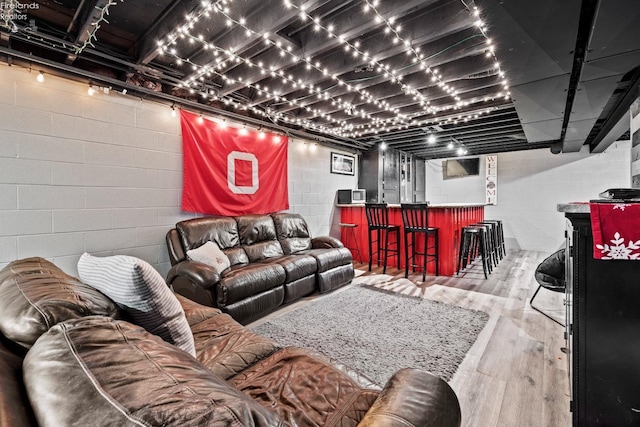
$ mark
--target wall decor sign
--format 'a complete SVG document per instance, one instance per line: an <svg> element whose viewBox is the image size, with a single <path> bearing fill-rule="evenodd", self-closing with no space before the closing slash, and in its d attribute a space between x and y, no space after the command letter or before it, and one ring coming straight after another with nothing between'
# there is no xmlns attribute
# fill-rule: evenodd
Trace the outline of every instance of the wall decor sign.
<svg viewBox="0 0 640 427"><path fill-rule="evenodd" d="M264 214L288 209L288 138L275 134L239 129L217 123L211 120L202 118L195 114L180 110L183 145L183 180L182 207L183 211L217 215L233 216L247 214Z"/></svg>
<svg viewBox="0 0 640 427"><path fill-rule="evenodd" d="M351 175L355 175L355 157L350 155L343 154L334 152L331 152L330 172L336 174Z"/></svg>
<svg viewBox="0 0 640 427"><path fill-rule="evenodd" d="M497 179L497 155L487 155L486 158L486 204L497 205L497 194L498 190Z"/></svg>

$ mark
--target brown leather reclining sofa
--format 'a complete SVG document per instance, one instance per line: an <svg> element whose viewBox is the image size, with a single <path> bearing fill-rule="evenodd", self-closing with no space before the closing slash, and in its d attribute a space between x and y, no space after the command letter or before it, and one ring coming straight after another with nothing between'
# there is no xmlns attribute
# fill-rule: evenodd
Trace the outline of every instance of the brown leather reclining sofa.
<svg viewBox="0 0 640 427"><path fill-rule="evenodd" d="M172 267L167 276L167 281L177 293L206 306L217 307L238 321L245 324L283 305L317 291L324 293L350 283L354 276L351 252L338 240L328 236L311 238L306 222L299 214L275 213L270 215L247 215L235 217L209 217L192 219L180 222L167 233L166 240ZM208 265L187 259L187 251L201 246L209 241L215 242L230 260L231 267L217 275Z"/></svg>
<svg viewBox="0 0 640 427"><path fill-rule="evenodd" d="M444 381L426 372L407 368L395 373L382 389L352 369L309 350L282 346L248 330L218 309L203 306L178 296L195 341L196 358L123 318L125 314L107 297L40 257L11 262L0 274L0 426L42 426L322 426L361 427L460 426L460 408L455 394Z"/></svg>

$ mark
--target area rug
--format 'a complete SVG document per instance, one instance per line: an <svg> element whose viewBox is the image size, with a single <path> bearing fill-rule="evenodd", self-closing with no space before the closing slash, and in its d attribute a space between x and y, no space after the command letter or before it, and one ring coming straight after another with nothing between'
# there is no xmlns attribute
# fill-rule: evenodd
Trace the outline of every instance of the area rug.
<svg viewBox="0 0 640 427"><path fill-rule="evenodd" d="M424 299L404 296L361 286L356 286L324 297L253 328L256 333L269 337L281 344L309 348L320 352L358 370L379 384L383 386L393 373L402 368L413 367L430 371L446 380L450 379L489 318L488 314Z"/></svg>

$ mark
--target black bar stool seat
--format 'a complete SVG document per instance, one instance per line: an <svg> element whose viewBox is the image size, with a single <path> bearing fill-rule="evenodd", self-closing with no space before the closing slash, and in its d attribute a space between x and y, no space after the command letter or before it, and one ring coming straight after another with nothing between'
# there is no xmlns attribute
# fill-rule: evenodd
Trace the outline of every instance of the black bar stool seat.
<svg viewBox="0 0 640 427"><path fill-rule="evenodd" d="M404 232L405 266L405 278L408 278L409 270L410 267L415 272L416 267L421 268L423 273L422 281L425 281L427 269L427 265L430 261L435 263L435 275L439 276L438 243L438 227L429 227L428 222L428 206L426 203L416 204L406 204L401 204L401 211L403 220ZM424 239L424 247L421 252L417 247L416 235L423 235ZM422 264L417 264L416 260L416 256L422 256ZM433 244L429 247L429 236L433 236Z"/></svg>
<svg viewBox="0 0 640 427"><path fill-rule="evenodd" d="M365 203L365 209L368 225L369 272L372 268L373 254L373 244L376 243L376 256L377 264L380 265L380 257L382 252L384 253L383 264L383 273L385 275L387 266L389 255L396 257L398 270L400 267L400 252L399 248L400 240L400 225L389 224L388 207L386 203ZM395 236L395 241L390 241L389 236Z"/></svg>

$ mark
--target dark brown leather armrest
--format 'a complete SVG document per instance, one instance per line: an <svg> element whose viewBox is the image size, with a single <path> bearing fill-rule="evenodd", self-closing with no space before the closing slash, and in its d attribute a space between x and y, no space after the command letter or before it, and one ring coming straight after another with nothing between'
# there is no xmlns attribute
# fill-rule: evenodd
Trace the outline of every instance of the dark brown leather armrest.
<svg viewBox="0 0 640 427"><path fill-rule="evenodd" d="M167 275L167 283L170 284L179 277L184 277L199 287L206 290L211 289L214 285L220 281L220 275L214 271L211 267L205 264L193 261L182 261L171 268Z"/></svg>
<svg viewBox="0 0 640 427"><path fill-rule="evenodd" d="M330 236L323 236L319 237L312 238L311 243L313 249L332 248L342 248L344 247L343 243L339 240Z"/></svg>
<svg viewBox="0 0 640 427"><path fill-rule="evenodd" d="M446 382L433 374L424 371L413 369L402 369L394 374L389 380L380 395L359 423L357 427L407 427L411 426L422 427L459 427L461 423L461 413L459 404L456 394Z"/></svg>

